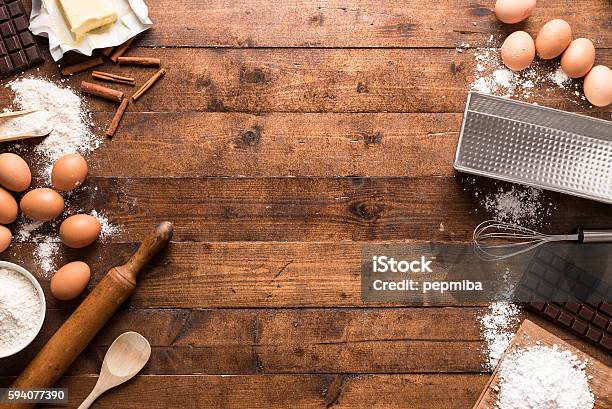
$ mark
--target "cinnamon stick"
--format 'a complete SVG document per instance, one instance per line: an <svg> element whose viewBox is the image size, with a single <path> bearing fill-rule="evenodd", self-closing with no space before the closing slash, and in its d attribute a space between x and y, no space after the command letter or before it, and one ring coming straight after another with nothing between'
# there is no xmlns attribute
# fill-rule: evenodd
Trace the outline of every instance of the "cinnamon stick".
<svg viewBox="0 0 612 409"><path fill-rule="evenodd" d="M121 102L124 96L123 92L97 84L90 83L82 80L81 87L82 92L96 96L115 102Z"/></svg>
<svg viewBox="0 0 612 409"><path fill-rule="evenodd" d="M75 64L64 67L61 70L62 75L68 76L76 73L84 71L97 66L103 64L103 60L100 56L92 59L84 61L80 63Z"/></svg>
<svg viewBox="0 0 612 409"><path fill-rule="evenodd" d="M137 92L132 95L132 100L136 101L161 78L165 75L166 71L166 70L162 68L157 72L148 80L142 85L140 89L136 91Z"/></svg>
<svg viewBox="0 0 612 409"><path fill-rule="evenodd" d="M147 57L118 57L117 61L119 65L131 65L146 66L159 67L161 64L161 59L157 58Z"/></svg>
<svg viewBox="0 0 612 409"><path fill-rule="evenodd" d="M108 58L110 56L114 49L114 47L108 47L103 49L102 48L101 54Z"/></svg>
<svg viewBox="0 0 612 409"><path fill-rule="evenodd" d="M93 71L91 74L93 78L105 81L135 86L135 79L131 77L127 77L105 72L99 71Z"/></svg>
<svg viewBox="0 0 612 409"><path fill-rule="evenodd" d="M106 131L106 135L110 138L112 138L116 132L120 122L128 106L129 102L129 98L123 98L123 99L117 110L114 115L112 120L109 126Z"/></svg>
<svg viewBox="0 0 612 409"><path fill-rule="evenodd" d="M134 37L117 47L113 53L111 55L110 59L115 63L117 63L119 57L120 57L125 54L125 53L128 49L134 40L136 38Z"/></svg>

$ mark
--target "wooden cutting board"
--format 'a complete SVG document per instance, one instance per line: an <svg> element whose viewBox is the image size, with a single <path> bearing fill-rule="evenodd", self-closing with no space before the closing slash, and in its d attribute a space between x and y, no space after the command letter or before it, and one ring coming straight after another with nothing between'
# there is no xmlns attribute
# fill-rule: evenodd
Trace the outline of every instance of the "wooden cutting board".
<svg viewBox="0 0 612 409"><path fill-rule="evenodd" d="M594 408L599 409L612 408L612 368L611 368L596 360L549 332L528 320L525 320L521 325L513 341L506 351L508 353L518 347L526 348L535 345L539 341L540 345L549 346L557 345L563 350L569 350L578 357L581 361L588 359L587 375L593 376L588 382L592 392L596 397ZM494 409L497 402L497 396L498 374L499 362L495 370L473 409ZM506 354L499 360L501 364Z"/></svg>

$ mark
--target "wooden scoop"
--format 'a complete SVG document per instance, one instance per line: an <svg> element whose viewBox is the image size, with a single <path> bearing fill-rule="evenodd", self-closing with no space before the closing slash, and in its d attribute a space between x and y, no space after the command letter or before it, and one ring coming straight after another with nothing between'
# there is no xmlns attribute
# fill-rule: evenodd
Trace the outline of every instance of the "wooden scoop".
<svg viewBox="0 0 612 409"><path fill-rule="evenodd" d="M39 111L37 110L24 110L22 111L18 111L4 112L0 113L0 119L14 117L25 115Z"/></svg>
<svg viewBox="0 0 612 409"><path fill-rule="evenodd" d="M42 137L49 135L54 129L49 126L49 127L36 131L32 131L24 134L6 135L0 136L0 142L9 142ZM21 116L33 113L39 110L26 110L20 111L6 112L0 113L0 120L15 117Z"/></svg>
<svg viewBox="0 0 612 409"><path fill-rule="evenodd" d="M88 409L98 397L105 392L131 379L142 369L149 359L151 352L151 348L149 342L140 334L133 332L126 332L118 337L112 344L108 350L105 356L99 378L94 388L90 394L77 409Z"/></svg>
<svg viewBox="0 0 612 409"><path fill-rule="evenodd" d="M36 138L44 137L49 135L54 129L50 127L41 130L37 132L33 131L28 133L11 135L0 136L0 142L9 142L22 140Z"/></svg>

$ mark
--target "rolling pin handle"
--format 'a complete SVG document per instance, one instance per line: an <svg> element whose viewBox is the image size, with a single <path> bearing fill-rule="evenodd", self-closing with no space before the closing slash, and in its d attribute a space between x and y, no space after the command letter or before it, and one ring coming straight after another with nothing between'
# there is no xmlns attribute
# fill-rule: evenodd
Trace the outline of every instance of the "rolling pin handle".
<svg viewBox="0 0 612 409"><path fill-rule="evenodd" d="M168 245L173 235L173 225L169 222L163 222L157 225L153 233L146 237L136 252L129 260L126 264L118 268L125 277L135 281L140 271L148 262Z"/></svg>

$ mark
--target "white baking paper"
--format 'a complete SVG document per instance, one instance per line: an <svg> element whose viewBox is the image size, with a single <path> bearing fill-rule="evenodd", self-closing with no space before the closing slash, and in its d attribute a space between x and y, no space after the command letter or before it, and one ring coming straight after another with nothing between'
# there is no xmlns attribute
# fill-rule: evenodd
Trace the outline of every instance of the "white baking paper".
<svg viewBox="0 0 612 409"><path fill-rule="evenodd" d="M115 23L96 29L86 34L77 42L63 16L58 0L33 0L33 4L29 28L34 34L48 37L50 51L54 60L58 61L67 51L74 51L90 56L95 49L117 46L151 27L153 23L148 16L148 8L143 0L112 0L118 17Z"/></svg>

